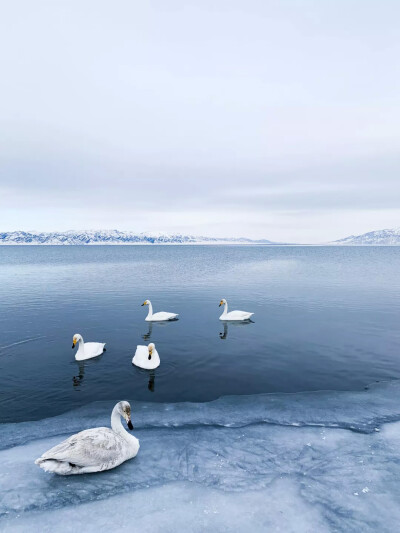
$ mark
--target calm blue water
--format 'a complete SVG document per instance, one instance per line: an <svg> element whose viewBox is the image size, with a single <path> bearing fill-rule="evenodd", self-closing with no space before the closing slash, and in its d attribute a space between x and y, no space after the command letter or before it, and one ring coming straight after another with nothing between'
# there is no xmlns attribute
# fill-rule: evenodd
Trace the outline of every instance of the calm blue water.
<svg viewBox="0 0 400 533"><path fill-rule="evenodd" d="M374 380L400 379L400 251L396 248L189 246L140 246L100 247L0 247L0 422L37 419L57 414L96 400L120 399L175 402L212 400L222 395L285 391L292 392L326 389L345 390L361 389ZM77 364L71 346L73 333L81 333L86 341L107 342L107 352L97 359ZM152 375L131 365L136 345L155 342L161 358L161 366ZM254 322L247 324L223 324L218 319L221 312L217 305L224 296L231 307L254 312ZM178 322L151 325L143 321L148 311L139 304L150 298L155 309L181 313Z"/></svg>

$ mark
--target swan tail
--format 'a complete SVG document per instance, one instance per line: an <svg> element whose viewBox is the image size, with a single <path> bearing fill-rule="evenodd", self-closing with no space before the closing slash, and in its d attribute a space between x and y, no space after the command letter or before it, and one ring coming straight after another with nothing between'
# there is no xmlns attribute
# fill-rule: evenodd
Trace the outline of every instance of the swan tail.
<svg viewBox="0 0 400 533"><path fill-rule="evenodd" d="M36 464L46 472L55 473L61 475L69 475L73 473L77 470L77 466L65 461L59 461L55 459L49 459L41 457L35 460L35 464Z"/></svg>

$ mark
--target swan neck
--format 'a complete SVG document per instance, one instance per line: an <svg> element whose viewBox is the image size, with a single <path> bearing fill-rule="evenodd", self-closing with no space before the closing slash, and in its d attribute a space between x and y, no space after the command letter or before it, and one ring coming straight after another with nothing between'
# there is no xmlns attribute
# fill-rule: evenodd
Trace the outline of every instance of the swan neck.
<svg viewBox="0 0 400 533"><path fill-rule="evenodd" d="M83 338L80 338L78 341L78 352L76 353L83 352L84 352L84 343Z"/></svg>
<svg viewBox="0 0 400 533"><path fill-rule="evenodd" d="M224 304L224 309L223 313L225 316L228 312L228 305L226 301Z"/></svg>
<svg viewBox="0 0 400 533"><path fill-rule="evenodd" d="M125 438L130 436L126 430L124 428L121 422L121 416L116 405L113 410L111 416L111 427L114 432Z"/></svg>
<svg viewBox="0 0 400 533"><path fill-rule="evenodd" d="M153 313L153 310L151 302L149 301L148 305L149 309L147 317L148 318L152 317Z"/></svg>

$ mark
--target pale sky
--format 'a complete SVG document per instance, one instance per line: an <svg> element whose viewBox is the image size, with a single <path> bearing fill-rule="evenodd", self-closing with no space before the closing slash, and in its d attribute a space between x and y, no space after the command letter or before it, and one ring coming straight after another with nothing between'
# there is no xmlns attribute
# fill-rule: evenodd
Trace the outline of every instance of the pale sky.
<svg viewBox="0 0 400 533"><path fill-rule="evenodd" d="M114 229L137 231L178 232L199 235L260 238L291 242L320 242L377 229L400 226L400 4L399 0L119 0L113 2L100 0L15 0L1 3L0 20L0 231L21 230Z"/></svg>

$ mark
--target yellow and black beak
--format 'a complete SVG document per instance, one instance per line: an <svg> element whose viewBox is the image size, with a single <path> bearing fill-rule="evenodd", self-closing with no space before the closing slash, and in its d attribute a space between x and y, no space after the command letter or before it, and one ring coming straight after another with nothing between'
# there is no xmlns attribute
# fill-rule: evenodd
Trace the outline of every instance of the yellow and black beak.
<svg viewBox="0 0 400 533"><path fill-rule="evenodd" d="M143 306L147 305L146 301L142 304L140 305Z"/></svg>
<svg viewBox="0 0 400 533"><path fill-rule="evenodd" d="M77 339L73 339L72 350L75 346L77 341L75 340Z"/></svg>
<svg viewBox="0 0 400 533"><path fill-rule="evenodd" d="M220 307L223 305L223 301L220 301L219 306Z"/></svg>
<svg viewBox="0 0 400 533"><path fill-rule="evenodd" d="M125 418L127 425L130 430L132 430L134 429L133 425L131 421L130 413L124 412L123 415L124 419Z"/></svg>

